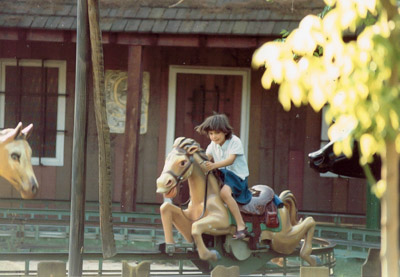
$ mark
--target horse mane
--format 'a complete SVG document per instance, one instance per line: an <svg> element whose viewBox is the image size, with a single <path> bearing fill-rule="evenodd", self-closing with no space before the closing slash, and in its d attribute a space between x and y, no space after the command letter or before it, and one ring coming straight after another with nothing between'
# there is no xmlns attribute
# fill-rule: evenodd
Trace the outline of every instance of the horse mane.
<svg viewBox="0 0 400 277"><path fill-rule="evenodd" d="M209 160L207 155L206 155L205 151L200 145L198 142L191 138L180 137L175 140L175 141L173 145L174 148L177 148L185 150L185 152L188 152L189 148L193 147L194 146L198 148L196 152L203 161L207 161ZM223 184L223 181L221 177L220 171L214 169L211 173L214 175L219 185Z"/></svg>

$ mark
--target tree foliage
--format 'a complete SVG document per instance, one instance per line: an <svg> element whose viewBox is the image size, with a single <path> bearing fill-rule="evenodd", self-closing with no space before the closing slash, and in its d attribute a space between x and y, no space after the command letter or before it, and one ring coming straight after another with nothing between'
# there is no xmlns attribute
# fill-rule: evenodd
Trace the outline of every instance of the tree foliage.
<svg viewBox="0 0 400 277"><path fill-rule="evenodd" d="M291 32L284 40L268 42L262 46L253 54L253 67L265 66L265 71L261 81L264 88L269 89L274 81L280 85L278 98L286 111L293 105L298 106L309 103L316 112L327 104L326 121L329 124L334 121L329 130L328 134L331 140L335 133L351 129L351 135L334 144L334 154L344 153L347 157L351 156L353 139L360 141L361 155L360 163L364 165L372 161L373 155L383 153L387 141L396 141L396 151L400 154L400 103L398 78L400 53L399 36L400 24L398 8L395 0L325 0L326 4L332 8L327 10L323 17L308 15L300 22L299 27ZM382 194L385 188L381 184L375 188L378 196ZM352 35L355 39L344 39Z"/></svg>

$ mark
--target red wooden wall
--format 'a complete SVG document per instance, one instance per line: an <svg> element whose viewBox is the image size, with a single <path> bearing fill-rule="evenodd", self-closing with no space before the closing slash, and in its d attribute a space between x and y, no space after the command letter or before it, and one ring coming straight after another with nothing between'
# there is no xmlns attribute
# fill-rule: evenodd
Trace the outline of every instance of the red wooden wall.
<svg viewBox="0 0 400 277"><path fill-rule="evenodd" d="M278 193L286 189L292 190L297 198L301 210L352 213L365 213L366 201L366 184L365 180L337 178L323 178L308 167L307 154L319 148L320 138L321 115L316 113L310 107L293 108L289 113L283 110L277 99L277 87L267 91L261 87L262 70L251 70L251 93L249 149L250 184L268 184ZM143 48L143 68L150 73L150 96L148 116L148 133L140 136L137 201L149 203L162 200L155 193L155 181L163 166L165 143L168 90L168 71L170 65L185 65L227 67L241 67L250 68L253 49L208 48L182 47L166 47L148 46ZM67 99L66 132L64 154L64 167L52 167L36 166L35 170L41 187L38 199L68 200L70 196L71 162L74 100L75 43L48 43L16 41L0 41L0 58L13 58L54 59L67 60ZM87 164L87 200L98 200L97 137L92 102L89 106ZM124 141L124 134L111 134L114 192L113 201L120 202ZM105 69L127 70L128 47L114 44L104 45ZM0 180L0 198L15 198L19 197L4 180Z"/></svg>

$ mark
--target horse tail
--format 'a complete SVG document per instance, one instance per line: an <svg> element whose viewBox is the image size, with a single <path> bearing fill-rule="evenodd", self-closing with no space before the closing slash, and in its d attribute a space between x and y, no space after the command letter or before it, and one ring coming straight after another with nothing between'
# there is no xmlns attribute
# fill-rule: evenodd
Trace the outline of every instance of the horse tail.
<svg viewBox="0 0 400 277"><path fill-rule="evenodd" d="M285 206L288 210L289 211L290 221L292 225L296 225L298 224L297 213L297 206L296 199L292 192L289 190L285 190L279 196L283 202Z"/></svg>

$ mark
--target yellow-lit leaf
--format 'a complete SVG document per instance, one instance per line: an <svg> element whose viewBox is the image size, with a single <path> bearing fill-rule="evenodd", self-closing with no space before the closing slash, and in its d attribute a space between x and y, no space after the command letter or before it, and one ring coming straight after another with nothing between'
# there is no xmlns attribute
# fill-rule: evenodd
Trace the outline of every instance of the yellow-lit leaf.
<svg viewBox="0 0 400 277"><path fill-rule="evenodd" d="M312 29L316 30L320 30L322 25L321 22L322 24L321 18L315 15L306 15L301 21L298 28L303 29L310 31Z"/></svg>
<svg viewBox="0 0 400 277"><path fill-rule="evenodd" d="M296 29L287 37L287 42L290 46L293 52L301 56L308 55L312 55L317 46L315 41L311 35L307 30L300 29Z"/></svg>
<svg viewBox="0 0 400 277"><path fill-rule="evenodd" d="M267 70L263 75L261 81L263 87L268 90L269 89L271 88L272 81L273 81L271 76L269 72Z"/></svg>
<svg viewBox="0 0 400 277"><path fill-rule="evenodd" d="M360 139L360 148L362 155L369 159L369 157L371 157L376 153L377 147L377 143L374 137L370 134L366 133L367 134L363 134Z"/></svg>
<svg viewBox="0 0 400 277"><path fill-rule="evenodd" d="M323 1L327 4L326 5L330 6L334 6L336 2L336 0L325 0Z"/></svg>
<svg viewBox="0 0 400 277"><path fill-rule="evenodd" d="M400 155L400 135L399 133L396 137L395 141L395 145L397 153L399 153Z"/></svg>
<svg viewBox="0 0 400 277"><path fill-rule="evenodd" d="M291 101L289 95L283 89L282 91L282 86L280 90L279 89L278 99L279 101L282 105L285 111L289 111L291 107Z"/></svg>
<svg viewBox="0 0 400 277"><path fill-rule="evenodd" d="M334 143L333 147L333 151L336 156L339 156L342 152L342 146L340 141L338 141Z"/></svg>
<svg viewBox="0 0 400 277"><path fill-rule="evenodd" d="M347 136L343 141L342 143L343 149L342 149L344 154L347 158L351 158L352 154L353 154L352 151L352 142L350 136Z"/></svg>
<svg viewBox="0 0 400 277"><path fill-rule="evenodd" d="M398 115L395 110L391 109L389 114L391 122L393 129L397 130L399 127L399 119Z"/></svg>
<svg viewBox="0 0 400 277"><path fill-rule="evenodd" d="M377 124L377 130L378 132L382 132L385 128L386 127L386 123L385 119L381 114L377 114L375 118L375 120Z"/></svg>
<svg viewBox="0 0 400 277"><path fill-rule="evenodd" d="M374 15L375 15L376 11L376 0L360 0L364 2L368 10Z"/></svg>
<svg viewBox="0 0 400 277"><path fill-rule="evenodd" d="M357 11L359 16L363 18L365 18L367 15L367 11L368 13L367 7L364 3L359 0L357 0Z"/></svg>
<svg viewBox="0 0 400 277"><path fill-rule="evenodd" d="M257 49L253 55L252 62L252 66L257 68L264 65L267 61L275 61L279 56L279 46L278 42L270 42L272 43L267 43L262 46L258 49Z"/></svg>
<svg viewBox="0 0 400 277"><path fill-rule="evenodd" d="M320 111L323 106L324 106L326 102L326 98L325 94L322 89L318 84L315 84L309 96L309 100L310 104L312 107L316 112Z"/></svg>
<svg viewBox="0 0 400 277"><path fill-rule="evenodd" d="M356 19L356 11L350 8L344 12L341 17L340 22L342 29L351 28L354 23L354 22Z"/></svg>
<svg viewBox="0 0 400 277"><path fill-rule="evenodd" d="M383 180L381 180L377 182L375 186L372 187L372 190L374 193L378 198L381 198L386 191L387 185L385 181Z"/></svg>
<svg viewBox="0 0 400 277"><path fill-rule="evenodd" d="M273 64L272 64L269 70L270 70L272 77L277 83L281 83L283 79L283 68L281 63L277 62Z"/></svg>
<svg viewBox="0 0 400 277"><path fill-rule="evenodd" d="M300 73L298 69L297 64L292 60L288 60L284 62L285 74L286 79L290 82L295 81L300 77Z"/></svg>
<svg viewBox="0 0 400 277"><path fill-rule="evenodd" d="M323 18L322 23L323 32L326 34L329 34L330 36L334 35L333 36L339 31L338 28L340 18L340 14L334 9L335 10L332 10Z"/></svg>
<svg viewBox="0 0 400 277"><path fill-rule="evenodd" d="M361 125L364 129L368 129L371 126L372 122L370 116L370 115L366 109L362 106L360 106L356 111L357 116L361 124Z"/></svg>

